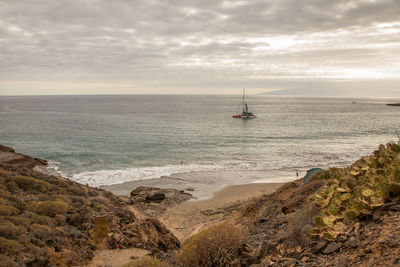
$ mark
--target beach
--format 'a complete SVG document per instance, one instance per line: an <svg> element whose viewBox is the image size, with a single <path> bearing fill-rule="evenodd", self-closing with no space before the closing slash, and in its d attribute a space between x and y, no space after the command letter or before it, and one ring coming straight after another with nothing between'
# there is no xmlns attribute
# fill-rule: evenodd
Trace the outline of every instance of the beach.
<svg viewBox="0 0 400 267"><path fill-rule="evenodd" d="M115 184L100 186L100 188L110 191L117 195L130 196L130 192L134 189L140 186L155 187L166 189L174 189L187 191L193 195L193 199L200 200L204 200L213 197L215 193L227 187L241 185L256 183L263 184L272 184L288 182L296 179L295 170L242 170L240 171L226 170L224 171L202 171L178 173L173 174L159 178L139 180ZM252 188L250 184L248 188Z"/></svg>
<svg viewBox="0 0 400 267"><path fill-rule="evenodd" d="M213 171L207 172L194 172L175 174L159 178L128 182L100 187L117 195L130 196L131 191L138 187L154 187L162 189L171 189L180 190L193 196L188 200L173 206L168 206L161 203L142 206L134 205L136 214L146 216L154 217L162 221L175 236L182 242L191 235L199 231L212 224L222 221L226 219L239 210L251 199L274 192L279 186L286 182L295 180L296 176L287 172L273 171L268 172L264 171Z"/></svg>
<svg viewBox="0 0 400 267"><path fill-rule="evenodd" d="M209 186L210 192L190 191L181 189L183 193L193 194L189 200L173 205L169 205L162 203L134 203L132 209L136 216L141 217L152 217L157 219L164 223L171 232L181 241L183 241L192 235L200 231L208 226L219 222L231 218L233 214L240 210L247 204L249 200L274 192L283 183L251 183L216 187L215 183ZM182 188L182 184L176 188L172 187L180 184L163 183L160 181L169 178L163 178L159 179L154 179L101 187L116 194L123 192L129 192L138 187L154 187L166 189L178 189ZM200 199L195 196L202 196ZM200 188L204 190L205 186ZM192 190L195 188L186 188ZM135 202L135 196L132 201Z"/></svg>
<svg viewBox="0 0 400 267"><path fill-rule="evenodd" d="M269 194L275 191L282 183L251 183L253 184L248 184L229 186L213 194L211 198L203 200L190 200L173 207L167 209L159 218L173 233L179 240L183 241L190 236L202 230L212 224L229 219L236 212L243 208L248 201L261 196L265 194Z"/></svg>

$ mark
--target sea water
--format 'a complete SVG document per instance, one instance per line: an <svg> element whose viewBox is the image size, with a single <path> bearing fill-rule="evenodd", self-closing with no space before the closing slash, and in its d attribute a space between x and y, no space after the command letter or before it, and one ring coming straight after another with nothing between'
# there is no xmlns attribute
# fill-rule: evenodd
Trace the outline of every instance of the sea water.
<svg viewBox="0 0 400 267"><path fill-rule="evenodd" d="M242 96L186 95L111 95L107 96L36 96L0 97L0 143L13 147L19 152L49 160L51 166L67 177L82 183L97 186L154 178L175 174L202 172L208 173L223 172L231 173L223 178L226 183L235 184L267 180L271 182L289 178L294 179L296 169L302 175L309 168L318 167L345 166L362 156L369 154L381 143L398 140L400 132L400 108L386 106L387 100L377 99L356 99L250 96L246 99L250 109L258 118L251 120L233 119L232 115L236 113Z"/></svg>

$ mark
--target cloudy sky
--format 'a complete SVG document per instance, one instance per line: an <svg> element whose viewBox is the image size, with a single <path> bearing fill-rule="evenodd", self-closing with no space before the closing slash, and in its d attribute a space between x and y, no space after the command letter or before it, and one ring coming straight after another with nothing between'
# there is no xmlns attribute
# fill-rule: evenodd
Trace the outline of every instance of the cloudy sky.
<svg viewBox="0 0 400 267"><path fill-rule="evenodd" d="M40 94L175 93L214 94L240 93L244 86L251 93L269 92L276 94L334 96L385 97L400 97L400 0L261 0L233 1L199 0L174 1L162 0L24 0L0 0L0 95Z"/></svg>

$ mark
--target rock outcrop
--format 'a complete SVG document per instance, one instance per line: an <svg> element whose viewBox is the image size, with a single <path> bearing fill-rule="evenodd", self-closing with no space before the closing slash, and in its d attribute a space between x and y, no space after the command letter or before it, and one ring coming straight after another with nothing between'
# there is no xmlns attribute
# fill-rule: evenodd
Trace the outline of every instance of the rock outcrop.
<svg viewBox="0 0 400 267"><path fill-rule="evenodd" d="M388 144L385 148L382 144L373 156L366 157L343 169L332 168L305 183L299 180L284 185L274 193L255 200L243 210L237 220L237 224L245 224L250 230L250 234L246 241L248 246L254 248L251 252L243 252L240 262L247 265L256 264L255 266L400 266L400 260L400 176L400 146L396 144Z"/></svg>

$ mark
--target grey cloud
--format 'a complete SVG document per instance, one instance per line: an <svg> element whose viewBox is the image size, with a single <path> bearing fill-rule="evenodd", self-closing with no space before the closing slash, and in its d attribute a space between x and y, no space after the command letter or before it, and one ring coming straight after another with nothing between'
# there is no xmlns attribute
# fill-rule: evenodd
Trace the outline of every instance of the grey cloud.
<svg viewBox="0 0 400 267"><path fill-rule="evenodd" d="M316 0L295 0L213 1L209 0L167 1L158 0L144 1L103 0L60 1L44 0L20 1L2 0L0 4L0 81L71 81L132 82L144 87L190 87L197 88L228 85L233 86L232 82L253 84L258 87L273 86L271 79L279 80L282 87L286 86L281 77L325 77L342 69L370 69L391 74L399 78L398 64L400 57L396 52L400 47L400 18L400 2L396 0L368 1L364 0L340 0L336 1ZM382 32L375 26L380 23L398 23L391 27L393 34Z"/></svg>

